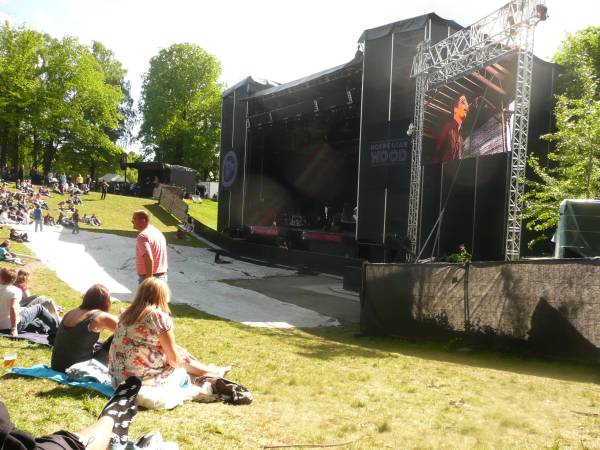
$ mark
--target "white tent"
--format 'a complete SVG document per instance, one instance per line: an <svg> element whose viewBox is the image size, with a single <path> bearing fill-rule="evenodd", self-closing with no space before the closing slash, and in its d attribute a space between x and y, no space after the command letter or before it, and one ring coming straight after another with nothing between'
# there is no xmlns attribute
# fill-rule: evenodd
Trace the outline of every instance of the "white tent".
<svg viewBox="0 0 600 450"><path fill-rule="evenodd" d="M123 182L125 181L123 177L119 175L113 173L109 173L99 178L99 181L114 182Z"/></svg>

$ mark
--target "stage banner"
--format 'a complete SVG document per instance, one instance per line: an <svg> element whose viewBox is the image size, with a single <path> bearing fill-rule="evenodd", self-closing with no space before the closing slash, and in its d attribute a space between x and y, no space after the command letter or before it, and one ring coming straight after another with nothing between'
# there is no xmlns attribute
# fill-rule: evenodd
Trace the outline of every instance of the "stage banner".
<svg viewBox="0 0 600 450"><path fill-rule="evenodd" d="M368 143L368 150L370 158L370 164L372 167L403 165L407 164L409 160L409 156L411 141L407 136L406 138L378 140Z"/></svg>
<svg viewBox="0 0 600 450"><path fill-rule="evenodd" d="M230 189L234 186L238 179L241 171L240 164L239 151L232 149L226 152L223 156L220 175L221 187L224 189Z"/></svg>

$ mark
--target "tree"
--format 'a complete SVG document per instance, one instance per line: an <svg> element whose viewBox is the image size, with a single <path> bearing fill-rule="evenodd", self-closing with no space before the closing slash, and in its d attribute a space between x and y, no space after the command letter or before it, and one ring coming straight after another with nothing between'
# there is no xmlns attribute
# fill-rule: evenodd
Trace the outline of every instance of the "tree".
<svg viewBox="0 0 600 450"><path fill-rule="evenodd" d="M14 29L6 22L0 30L0 166L4 167L10 155L15 169L20 163L20 154L19 147L30 116L35 104L35 92L39 82L38 57L40 49L43 44L43 36L36 32L22 28Z"/></svg>
<svg viewBox="0 0 600 450"><path fill-rule="evenodd" d="M543 136L547 140L556 143L556 149L548 154L549 163L547 167L542 166L537 158L529 157L529 164L538 179L527 182L528 191L524 197L525 203L524 217L527 227L540 233L529 245L549 238L547 233L556 227L559 217L559 205L562 200L573 198L600 198L600 27L590 27L566 38L554 59L564 65L565 70L560 79L562 94L558 96L555 109L557 132Z"/></svg>
<svg viewBox="0 0 600 450"><path fill-rule="evenodd" d="M23 27L15 28L6 23L0 27L0 167L11 162L14 168L26 162L32 169L42 165L45 173L55 168L54 164L64 170L86 172L89 167L116 166L121 150L115 143L125 136L132 117L132 102L124 76L125 72L110 50L97 43L91 49L81 44L75 38L55 39L50 36Z"/></svg>
<svg viewBox="0 0 600 450"><path fill-rule="evenodd" d="M164 162L182 165L204 171L215 170L218 163L218 148L220 137L220 116L222 87L217 81L220 74L220 65L217 59L195 44L173 44L161 51L151 59L149 72L144 76L140 107L142 122L139 136L146 149L146 154Z"/></svg>
<svg viewBox="0 0 600 450"><path fill-rule="evenodd" d="M136 118L135 110L133 106L133 101L130 90L131 90L130 83L126 79L127 70L123 68L121 62L115 59L113 52L98 41L94 41L91 48L92 53L102 68L104 75L105 83L118 88L123 96L119 108L119 112L121 116L118 128L113 129L109 128L104 130L114 144L121 140L124 143L131 143L133 139L132 131Z"/></svg>
<svg viewBox="0 0 600 450"><path fill-rule="evenodd" d="M554 61L565 68L564 72L560 77L559 90L565 95L570 98L582 98L586 95L590 95L589 88L594 91L593 98L597 100L600 99L600 85L596 83L595 89L586 84L590 77L598 81L600 74L600 27L596 26L592 26L582 30L574 34L568 35L561 45L554 57Z"/></svg>
<svg viewBox="0 0 600 450"><path fill-rule="evenodd" d="M106 83L102 67L88 49L73 38L65 38L61 41L50 38L42 59L42 82L40 90L41 110L38 126L44 149L43 162L44 173L48 172L56 161L73 171L86 172L91 167L92 172L97 165L108 164L112 166L118 163L118 156L121 151L104 130L118 128L120 118L119 107L123 95L119 88Z"/></svg>

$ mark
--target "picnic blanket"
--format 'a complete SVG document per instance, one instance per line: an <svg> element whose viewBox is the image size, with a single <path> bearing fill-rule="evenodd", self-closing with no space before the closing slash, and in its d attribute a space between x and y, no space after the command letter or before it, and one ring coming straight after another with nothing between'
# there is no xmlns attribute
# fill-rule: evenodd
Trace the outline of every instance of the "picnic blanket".
<svg viewBox="0 0 600 450"><path fill-rule="evenodd" d="M97 391L108 397L113 396L114 390L111 385L103 384L96 381L86 380L70 380L65 373L59 372L51 369L45 365L39 364L29 368L17 367L11 369L10 373L23 376L38 378L49 379L61 384L64 384L76 387L80 387Z"/></svg>
<svg viewBox="0 0 600 450"><path fill-rule="evenodd" d="M48 340L48 335L44 334L28 332L20 332L17 336L13 336L8 333L0 333L0 336L12 339L19 339L26 340L30 342L42 345L50 346L51 345Z"/></svg>

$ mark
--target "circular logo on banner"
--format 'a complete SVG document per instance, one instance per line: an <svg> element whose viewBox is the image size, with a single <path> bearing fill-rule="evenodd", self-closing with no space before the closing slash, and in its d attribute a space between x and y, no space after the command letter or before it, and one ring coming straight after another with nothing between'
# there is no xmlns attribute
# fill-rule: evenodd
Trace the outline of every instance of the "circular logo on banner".
<svg viewBox="0 0 600 450"><path fill-rule="evenodd" d="M229 150L225 155L223 159L222 167L221 172L221 183L224 188L230 188L234 183L236 181L238 169L238 158L236 152L233 150Z"/></svg>

